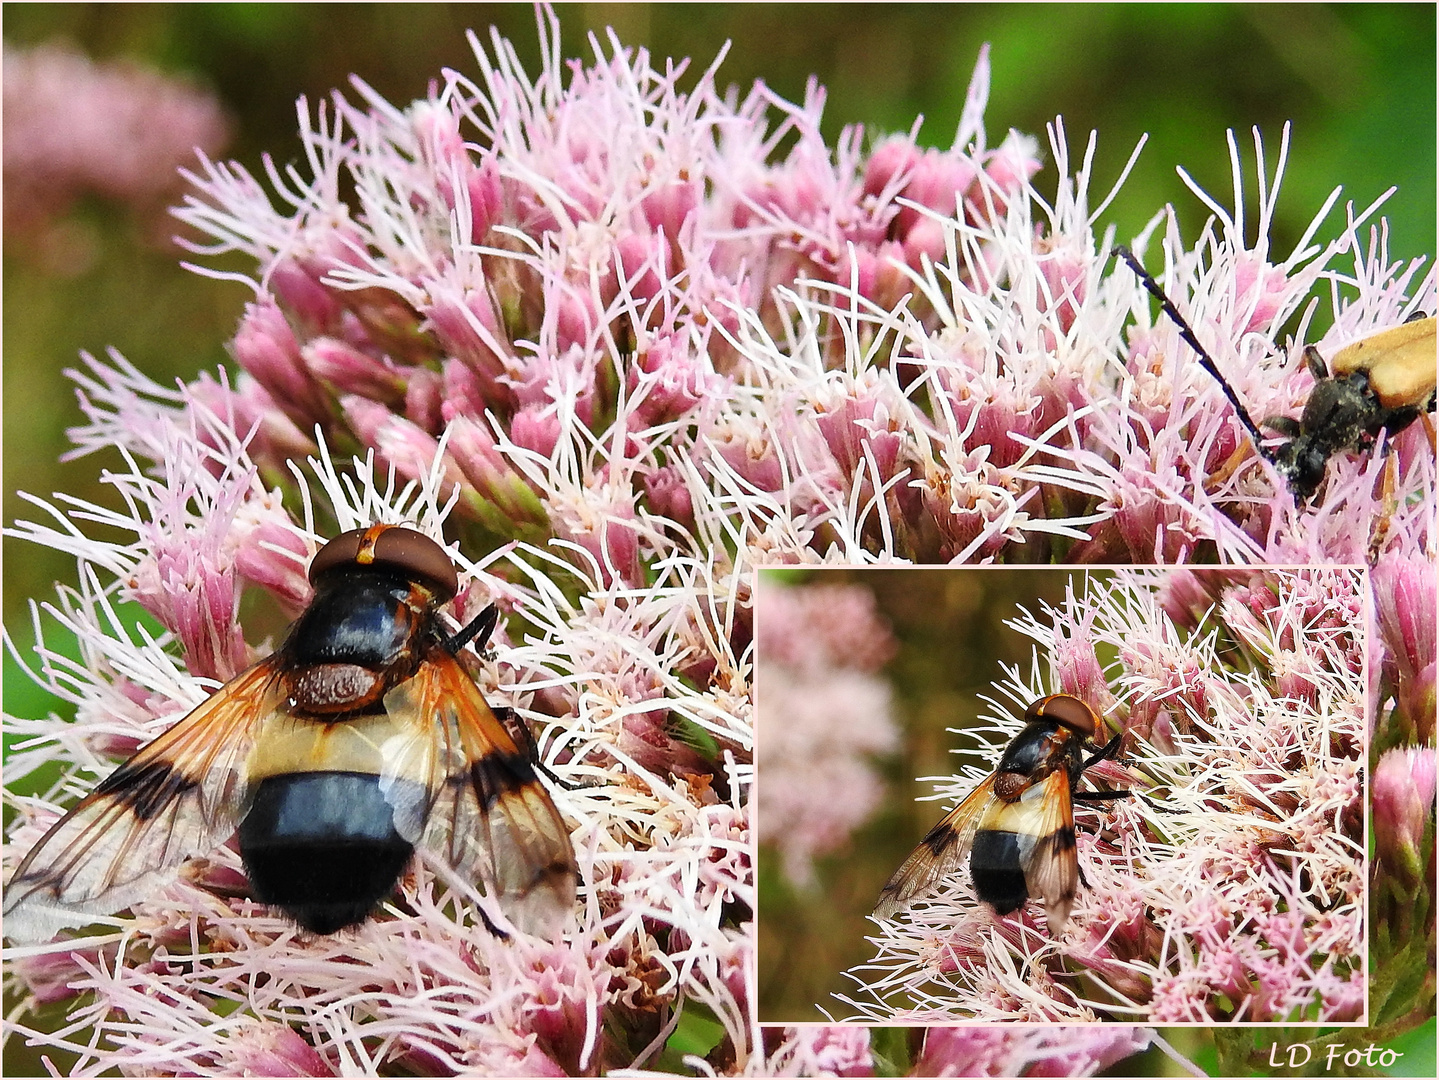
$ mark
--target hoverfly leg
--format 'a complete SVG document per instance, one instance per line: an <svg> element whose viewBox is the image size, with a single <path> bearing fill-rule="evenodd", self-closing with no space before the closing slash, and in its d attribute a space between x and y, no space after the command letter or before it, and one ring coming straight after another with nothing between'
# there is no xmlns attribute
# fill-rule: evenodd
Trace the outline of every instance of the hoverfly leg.
<svg viewBox="0 0 1439 1080"><path fill-rule="evenodd" d="M1081 772L1086 771L1100 761L1115 757L1118 753L1124 735L1120 732L1115 735L1098 751L1089 757L1081 767Z"/></svg>
<svg viewBox="0 0 1439 1080"><path fill-rule="evenodd" d="M453 635L441 642L443 648L453 656L457 656L459 651L474 639L476 652L482 652L495 628L498 618L498 609L494 604L490 604L468 624Z"/></svg>
<svg viewBox="0 0 1439 1080"><path fill-rule="evenodd" d="M486 930L492 935L498 939L503 940L508 940L511 935L497 926L491 919L486 912L483 904L475 904L474 908L478 913Z"/></svg>
<svg viewBox="0 0 1439 1080"><path fill-rule="evenodd" d="M529 728L518 716L515 710L508 706L491 706L491 710L514 740L524 756L537 771L541 773L557 786L571 791L578 790L589 785L567 780L553 772L539 757L537 745Z"/></svg>
<svg viewBox="0 0 1439 1080"><path fill-rule="evenodd" d="M1133 796L1134 792L1127 789L1103 789L1092 792L1075 792L1070 796L1074 801L1085 802L1100 802Z"/></svg>

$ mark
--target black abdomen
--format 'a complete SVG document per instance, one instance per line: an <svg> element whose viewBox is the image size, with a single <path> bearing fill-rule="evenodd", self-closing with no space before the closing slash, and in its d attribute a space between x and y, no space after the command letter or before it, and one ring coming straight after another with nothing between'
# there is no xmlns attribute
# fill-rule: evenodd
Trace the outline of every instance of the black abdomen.
<svg viewBox="0 0 1439 1080"><path fill-rule="evenodd" d="M1021 864L1020 837L1012 831L980 830L975 833L971 850L970 864L971 874L976 894L1000 915L1008 914L1018 909L1028 897L1026 882Z"/></svg>
<svg viewBox="0 0 1439 1080"><path fill-rule="evenodd" d="M414 849L395 829L392 806L381 790L378 775L342 772L308 772L267 777L259 782L251 808L240 825L238 846L257 899L280 908L306 930L323 935L363 921L380 901L390 894ZM392 785L419 789L412 781L394 780ZM418 789L413 798L424 798Z"/></svg>

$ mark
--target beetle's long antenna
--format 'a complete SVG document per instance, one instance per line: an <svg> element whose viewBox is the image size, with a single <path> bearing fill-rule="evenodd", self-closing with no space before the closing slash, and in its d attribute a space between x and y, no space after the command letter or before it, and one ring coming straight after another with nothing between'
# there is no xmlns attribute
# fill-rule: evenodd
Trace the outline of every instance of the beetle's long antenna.
<svg viewBox="0 0 1439 1080"><path fill-rule="evenodd" d="M1146 270L1130 250L1121 244L1112 249L1114 255L1127 263L1147 290L1159 301L1164 312L1178 327L1182 337L1195 352L1201 365L1216 380L1231 403L1259 453L1272 462L1276 460L1274 454L1264 446L1262 434L1239 397L1222 373L1206 349L1202 346L1193 330L1158 283Z"/></svg>

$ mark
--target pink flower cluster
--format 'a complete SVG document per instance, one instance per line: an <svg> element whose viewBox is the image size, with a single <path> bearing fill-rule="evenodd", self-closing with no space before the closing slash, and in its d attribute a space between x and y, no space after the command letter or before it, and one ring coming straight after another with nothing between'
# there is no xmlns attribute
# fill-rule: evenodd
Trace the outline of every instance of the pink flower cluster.
<svg viewBox="0 0 1439 1080"><path fill-rule="evenodd" d="M1149 1046L1153 1037L1142 1028L1118 1025L1101 1028L1011 1027L1001 1030L989 1026L935 1027L926 1031L911 1076L944 1077L1090 1076ZM854 1026L808 1025L784 1029L783 1038L769 1055L770 1076L875 1076L869 1029Z"/></svg>
<svg viewBox="0 0 1439 1080"><path fill-rule="evenodd" d="M893 654L896 645L876 607L873 593L861 585L826 584L784 585L762 572L756 606L758 671L757 700L762 750L762 774L757 793L761 840L779 847L787 877L801 887L814 882L812 858L840 850L853 830L867 819L883 798L883 783L873 770L872 757L896 750L899 735L891 716L890 687L876 672Z"/></svg>

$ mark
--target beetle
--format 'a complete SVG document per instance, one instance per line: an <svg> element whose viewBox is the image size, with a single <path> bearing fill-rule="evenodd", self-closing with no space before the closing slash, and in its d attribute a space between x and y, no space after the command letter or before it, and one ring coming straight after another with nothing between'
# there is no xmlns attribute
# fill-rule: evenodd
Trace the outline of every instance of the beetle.
<svg viewBox="0 0 1439 1080"><path fill-rule="evenodd" d="M1305 346L1304 356L1315 382L1300 418L1268 417L1261 424L1285 438L1279 445L1270 447L1239 397L1169 297L1128 248L1118 244L1112 252L1132 269L1197 355L1201 365L1219 383L1259 453L1283 476L1299 502L1310 502L1323 480L1329 457L1350 450L1368 452L1382 433L1389 440L1436 406L1436 317L1417 314L1401 325L1374 334L1338 350L1329 366L1314 345Z"/></svg>

